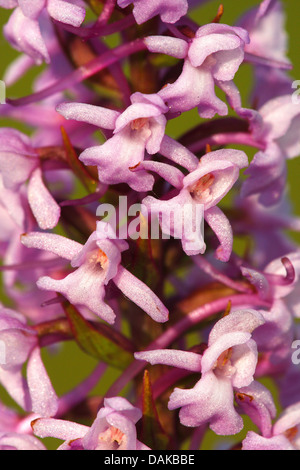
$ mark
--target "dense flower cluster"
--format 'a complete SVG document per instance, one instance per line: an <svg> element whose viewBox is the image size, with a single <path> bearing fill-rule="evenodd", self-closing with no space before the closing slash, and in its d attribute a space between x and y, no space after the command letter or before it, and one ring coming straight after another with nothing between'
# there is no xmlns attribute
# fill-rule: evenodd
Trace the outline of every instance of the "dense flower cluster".
<svg viewBox="0 0 300 470"><path fill-rule="evenodd" d="M47 450L43 439L50 436L61 440L58 450L161 450L200 449L208 428L217 436L233 436L228 447L249 450L299 450L300 402L300 334L296 319L300 318L300 250L286 231L300 231L300 219L292 214L287 193L287 161L300 155L300 101L294 100L283 8L280 0L264 0L232 25L222 23L223 5L207 24L198 25L189 12L203 5L204 0L0 0L0 7L12 11L2 32L8 44L21 54L7 69L4 78L7 88L23 78L25 72L40 65L30 95L12 99L0 106L0 119L9 119L0 130L0 243L2 290L0 309L0 392L5 391L0 407L0 449ZM47 371L42 350L54 347L58 355L63 353L64 341L72 341L98 362L93 372L63 396L57 393ZM234 82L245 62L252 67L254 80L251 98L247 101ZM196 110L196 121L191 119L189 130L175 133L171 126L191 111ZM103 374L111 367L117 377L109 387ZM100 383L104 392L102 397L92 392ZM237 239L244 241L244 248L233 245ZM111 34L118 37L117 46L110 40Z"/></svg>

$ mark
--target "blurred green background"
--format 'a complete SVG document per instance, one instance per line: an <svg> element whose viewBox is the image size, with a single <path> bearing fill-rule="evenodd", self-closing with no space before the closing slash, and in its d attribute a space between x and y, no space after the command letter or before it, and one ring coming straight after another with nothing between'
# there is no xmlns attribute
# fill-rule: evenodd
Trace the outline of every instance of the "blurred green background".
<svg viewBox="0 0 300 470"><path fill-rule="evenodd" d="M50 376L58 395L65 393L72 388L91 372L96 365L96 361L83 353L78 348L73 342L69 342L62 348L53 348L49 351L43 351L43 357ZM299 2L294 0L283 0L286 13L286 28L289 34L290 41L288 54L294 66L291 76L296 80L300 80L299 41ZM223 0L224 14L222 22L232 25L250 7L257 6L260 2L256 0ZM288 176L290 197L293 205L294 213L300 216L300 190L299 186L300 164L300 158L288 162ZM6 91L9 98L30 94L32 81L41 69L37 67L29 72L15 85ZM197 20L201 25L211 21L215 16L221 0L214 0L192 13L193 18ZM173 136L190 128L193 121L199 122L199 116L193 111L172 122L169 131ZM251 88L252 75L250 66L244 65L237 74L235 81L241 92L245 100ZM10 47L1 34L0 41L1 58L0 69L0 80L6 68L19 54ZM101 394L113 380L117 373L109 369L93 393ZM213 448L217 443L210 432L204 442L204 448ZM0 21L1 27L5 24L11 12L0 8ZM0 398L6 402L12 403L5 392L0 387ZM8 125L15 126L12 122L0 118L0 126ZM49 448L56 448L56 443L49 439L48 444ZM297 233L292 236L300 243L300 237ZM236 442L236 437L232 439L226 439L227 442ZM241 438L245 435L247 427L242 433Z"/></svg>

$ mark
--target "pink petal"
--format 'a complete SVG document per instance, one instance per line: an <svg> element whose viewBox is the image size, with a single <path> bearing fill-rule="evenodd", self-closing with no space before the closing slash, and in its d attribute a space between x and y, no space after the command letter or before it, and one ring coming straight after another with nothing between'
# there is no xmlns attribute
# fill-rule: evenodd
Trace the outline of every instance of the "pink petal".
<svg viewBox="0 0 300 470"><path fill-rule="evenodd" d="M271 437L272 431L272 421L276 416L277 411L270 391L259 382L253 381L250 386L239 389L236 395L236 401L243 411L246 414L251 418L252 422L258 426L261 432L264 437Z"/></svg>
<svg viewBox="0 0 300 470"><path fill-rule="evenodd" d="M88 123L96 126L100 128L113 130L115 127L116 121L120 114L119 112L110 109L88 104L80 103L64 103L57 106L56 111L67 119L71 119L74 120Z"/></svg>
<svg viewBox="0 0 300 470"><path fill-rule="evenodd" d="M30 2L27 0L18 0L18 3L24 15L32 19L37 19L40 14L45 6L46 2L46 0L34 0L34 2Z"/></svg>
<svg viewBox="0 0 300 470"><path fill-rule="evenodd" d="M216 251L216 258L223 262L227 262L230 258L232 251L233 240L233 236L232 229L230 223L227 218L223 213L218 207L213 207L206 211L205 212L205 219L210 226L217 237L219 239L220 245Z"/></svg>
<svg viewBox="0 0 300 470"><path fill-rule="evenodd" d="M175 140L166 135L165 135L163 139L161 144L160 151L161 155L167 158L190 171L194 171L197 167L199 163L198 158L184 146Z"/></svg>
<svg viewBox="0 0 300 470"><path fill-rule="evenodd" d="M66 1L60 0L48 0L47 7L48 12L50 16L54 19L63 23L71 25L75 27L79 27L85 19L85 9L76 5L72 5L72 4Z"/></svg>
<svg viewBox="0 0 300 470"><path fill-rule="evenodd" d="M274 425L273 430L273 434L276 435L284 434L287 430L295 427L299 426L300 422L300 404L299 402L293 405L292 405L285 409L281 416Z"/></svg>
<svg viewBox="0 0 300 470"><path fill-rule="evenodd" d="M33 233L26 234L21 237L21 241L26 247L30 248L34 248L51 252L52 253L68 260L72 260L76 256L79 254L82 249L83 245L79 243L65 237L58 235L50 233L32 232Z"/></svg>
<svg viewBox="0 0 300 470"><path fill-rule="evenodd" d="M105 292L104 279L104 275L102 271L84 264L63 279L59 280L56 280L49 277L43 277L38 280L37 285L40 289L54 292L58 292L65 296L72 304L80 308L87 308L104 320L111 324L113 324L115 320L115 315L111 307L104 302Z"/></svg>
<svg viewBox="0 0 300 470"><path fill-rule="evenodd" d="M51 437L67 441L74 440L79 438L83 438L90 428L86 426L69 421L65 420L46 418L42 418L35 420L32 424L34 434L42 438Z"/></svg>
<svg viewBox="0 0 300 470"><path fill-rule="evenodd" d="M167 181L173 186L181 190L183 183L184 174L177 168L164 163L152 161L148 160L141 163L140 167L147 171L152 171L154 172ZM136 170L139 171L139 169Z"/></svg>
<svg viewBox="0 0 300 470"><path fill-rule="evenodd" d="M249 341L251 337L250 333L235 331L237 332L228 333L223 335L216 341L211 344L205 351L202 358L201 365L201 369L203 374L204 374L214 368L214 366L218 359L221 354L225 351L237 345L243 344Z"/></svg>
<svg viewBox="0 0 300 470"><path fill-rule="evenodd" d="M187 42L181 39L165 36L149 36L145 38L145 43L149 51L156 53L162 53L180 59L185 59L188 53L189 47Z"/></svg>
<svg viewBox="0 0 300 470"><path fill-rule="evenodd" d="M212 373L206 373L200 380L192 390L187 390L175 389L170 398L168 407L172 410L181 407L179 415L181 423L186 426L193 427L201 426L202 424L209 423L210 428L218 435L231 435L240 432L243 427L243 423L242 419L234 409L233 400L233 392L231 384L229 380L225 378L218 378Z"/></svg>
<svg viewBox="0 0 300 470"><path fill-rule="evenodd" d="M261 325L265 323L265 321L261 313L254 310L248 309L243 310L237 310L233 311L228 315L221 319L215 324L210 333L208 345L211 345L225 334L229 334L232 332L242 332L251 333L257 328Z"/></svg>
<svg viewBox="0 0 300 470"><path fill-rule="evenodd" d="M167 322L169 313L167 309L156 295L151 290L148 286L141 281L120 265L117 276L112 280L122 292L131 300L149 315L153 319L158 322Z"/></svg>
<svg viewBox="0 0 300 470"><path fill-rule="evenodd" d="M32 411L43 417L50 417L55 415L58 409L58 399L49 378L41 358L39 347L36 347L32 352L28 361L27 370L27 378L30 396L32 403Z"/></svg>
<svg viewBox="0 0 300 470"><path fill-rule="evenodd" d="M197 372L201 372L201 355L192 352L182 351L176 350L167 349L163 350L159 350L140 352L135 353L135 358L139 360L143 360L148 362L153 365L156 364L162 364L175 367Z"/></svg>
<svg viewBox="0 0 300 470"><path fill-rule="evenodd" d="M28 435L23 435L13 432L9 432L11 433L6 433L0 436L0 449L11 448L14 450L25 451L29 450L32 451L40 451L47 450L45 446L36 438L32 436Z"/></svg>
<svg viewBox="0 0 300 470"><path fill-rule="evenodd" d="M274 451L291 450L295 450L295 449L290 442L285 436L276 436L269 438L262 437L250 430L247 435L243 442L243 446L242 450L248 451L251 450L261 451L263 450Z"/></svg>
<svg viewBox="0 0 300 470"><path fill-rule="evenodd" d="M10 17L8 22L4 27L4 34L6 38L12 45L16 49L28 55L38 64L44 62L49 63L50 59L49 54L42 36L38 22L24 16L20 8L17 8Z"/></svg>
<svg viewBox="0 0 300 470"><path fill-rule="evenodd" d="M215 117L213 116L217 113L222 116L227 115L228 112L227 105L215 95L215 83L210 71L205 68L197 68L193 67L189 60L186 59L180 76L174 84L169 84L160 91L159 94L168 105L172 113L187 111L197 107L201 117L209 119Z"/></svg>
<svg viewBox="0 0 300 470"><path fill-rule="evenodd" d="M28 187L28 201L34 215L37 221L40 228L45 230L54 228L58 223L60 217L61 211L60 206L56 202L46 187L43 181L42 177L42 173L39 167L33 173L30 179Z"/></svg>

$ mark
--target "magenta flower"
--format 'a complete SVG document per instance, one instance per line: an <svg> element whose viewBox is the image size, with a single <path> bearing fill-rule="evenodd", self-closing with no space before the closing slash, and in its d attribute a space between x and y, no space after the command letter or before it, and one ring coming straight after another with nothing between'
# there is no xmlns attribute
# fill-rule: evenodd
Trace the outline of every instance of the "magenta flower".
<svg viewBox="0 0 300 470"><path fill-rule="evenodd" d="M149 36L145 41L148 48L151 52L163 53L181 59L185 59L183 69L181 74L174 84L169 84L158 93L168 105L171 112L183 112L197 107L201 118L211 118L217 113L222 116L228 114L227 105L216 96L214 88L216 84L221 88L231 83L235 75L244 59L244 47L249 41L248 33L244 29L220 24L209 24L199 28L194 38L189 42L182 39L162 36Z"/></svg>
<svg viewBox="0 0 300 470"><path fill-rule="evenodd" d="M251 256L251 263L259 269L263 269L266 265L275 259L297 250L297 245L287 233L287 231L296 232L300 232L300 218L293 215L291 206L287 197L283 198L276 206L267 207L258 202L258 196L254 195L246 198L237 197L236 202L236 208L242 214L242 220L232 220L233 231L237 234L251 236L254 242L255 249ZM266 240L265 234L268 230L268 240Z"/></svg>
<svg viewBox="0 0 300 470"><path fill-rule="evenodd" d="M130 299L140 307L157 322L165 322L168 318L168 311L156 295L142 282L121 265L121 253L128 248L128 244L123 240L117 240L112 232L112 228L103 222L98 222L97 229L89 238L84 246L67 238L54 234L33 232L22 236L22 243L29 248L35 248L48 251L70 261L74 271L63 279L53 279L49 277L43 277L38 280L37 284L40 289L61 293L75 306L87 308L104 320L112 324L115 320L115 314L112 309L104 300L106 286L112 280L117 287Z"/></svg>
<svg viewBox="0 0 300 470"><path fill-rule="evenodd" d="M182 235L182 247L189 256L205 252L205 245L200 230L200 226L195 226L197 204L203 206L204 218L218 237L220 245L216 253L217 258L226 262L230 257L232 249L232 231L229 222L221 210L216 206L229 191L238 179L240 170L249 164L245 154L240 151L226 149L209 153L202 157L197 168L179 181L177 187L180 191L178 195L171 199L164 201L158 200L149 195L142 201L152 214L159 214L163 232L172 236ZM191 210L185 210L185 218L183 212L183 220L173 219L168 216L173 212L178 218L178 208L186 208Z"/></svg>
<svg viewBox="0 0 300 470"><path fill-rule="evenodd" d="M279 96L290 94L292 82L291 78L287 73L287 69L291 69L291 64L287 56L288 44L288 37L285 27L285 15L280 1L264 0L259 6L252 9L243 16L238 23L239 26L245 28L249 33L250 39L250 43L245 46L245 52L248 60L252 62L254 66L255 83L252 95L252 102L256 102L256 106L260 107L268 101Z"/></svg>
<svg viewBox="0 0 300 470"><path fill-rule="evenodd" d="M113 136L106 141L103 145L90 148L84 151L80 156L81 161L87 165L97 166L100 181L106 184L117 184L125 181L133 189L137 191L147 191L152 189L154 182L154 177L143 171L135 173L131 170L138 166L144 159L145 151L152 155L158 152L164 135L167 120L164 115L169 109L158 95L145 95L141 93L136 93L131 96L131 104L123 113L90 105L76 103L62 104L57 109L66 119L74 119L96 125L101 128L113 130Z"/></svg>
<svg viewBox="0 0 300 470"><path fill-rule="evenodd" d="M291 62L287 59L288 41L288 37L285 28L285 17L281 2L277 0L263 0L259 6L254 8L245 14L239 21L239 26L245 29L249 32L250 39L250 43L245 45L245 52L261 58L269 59L271 64L276 65L281 63L289 67Z"/></svg>
<svg viewBox="0 0 300 470"><path fill-rule="evenodd" d="M298 251L296 252L287 254L286 257L292 265L293 271L295 277L291 278L291 282L286 282L286 285L279 283L277 285L276 280L272 284L272 278L270 281L270 287L272 294L275 299L283 299L286 304L295 317L300 318L300 304L299 297L300 281L299 277L300 273L300 252ZM285 278L286 274L286 270L281 260L282 259L276 259L267 265L264 273L277 276Z"/></svg>
<svg viewBox="0 0 300 470"><path fill-rule="evenodd" d="M5 345L5 357L3 361L0 365L0 382L12 398L26 411L32 411L38 415L47 417L54 416L57 410L57 398L46 371L40 356L40 350L36 331L31 326L27 326L26 322L23 316L12 310L0 306L0 343ZM26 380L23 376L22 370L26 361Z"/></svg>
<svg viewBox="0 0 300 470"><path fill-rule="evenodd" d="M289 407L282 413L281 417L277 420L273 426L271 436L267 437L258 435L258 434L252 431L249 432L243 442L243 450L300 450L299 434L300 414L300 407L299 403L297 403Z"/></svg>
<svg viewBox="0 0 300 470"><path fill-rule="evenodd" d="M137 439L136 424L142 416L142 412L137 408L131 405L126 399L119 397L104 399L104 407L100 409L94 422L91 427L86 426L68 421L53 419L39 419L35 420L32 427L35 434L42 438L49 437L53 437L66 441L59 446L58 450L109 450L113 451L118 450L151 450Z"/></svg>
<svg viewBox="0 0 300 470"><path fill-rule="evenodd" d="M240 413L245 414L250 417L251 421L258 427L263 436L267 437L271 437L272 433L272 421L276 416L276 407L271 392L263 385L257 381L253 381L248 387L240 388L235 394L235 399Z"/></svg>
<svg viewBox="0 0 300 470"><path fill-rule="evenodd" d="M300 128L300 105L297 103L293 103L291 95L284 95L270 101L263 105L258 111L244 110L238 111L241 115L249 118L251 131L254 138L266 148L257 153L248 169L245 173L250 176L244 183L242 189L242 196L246 197L253 194L260 194L259 202L267 206L273 205L281 201L286 183L286 160L294 158L299 154L300 149L298 137L298 133Z"/></svg>
<svg viewBox="0 0 300 470"><path fill-rule="evenodd" d="M121 8L125 8L129 5L134 3L133 14L137 23L141 24L147 21L157 15L160 15L162 21L168 23L173 23L177 22L180 18L186 14L188 10L188 4L187 0L157 0L154 2L150 2L146 0L118 0L118 4Z"/></svg>
<svg viewBox="0 0 300 470"><path fill-rule="evenodd" d="M242 272L257 289L259 294L262 298L268 298L273 302L280 299L283 299L288 308L295 317L299 317L300 313L299 294L300 252L296 250L296 252L287 254L279 259L275 259L266 266L262 272L244 267L242 267Z"/></svg>
<svg viewBox="0 0 300 470"><path fill-rule="evenodd" d="M28 180L27 194L28 202L40 228L45 229L49 229L56 226L60 217L60 208L46 187L42 176L42 172L37 153L31 144L30 140L27 136L16 130L3 127L0 131L0 171L4 187L9 190L17 192L21 191ZM21 220L18 220L19 224L21 224Z"/></svg>
<svg viewBox="0 0 300 470"><path fill-rule="evenodd" d="M202 356L191 352L171 350L164 350L148 351L135 353L136 359L145 360L153 364L165 364L201 373L201 378L193 389L187 390L176 388L170 397L168 408L172 410L180 408L179 418L182 424L191 427L196 427L206 423L210 423L210 428L217 434L228 435L238 433L243 427L242 419L236 411L233 404L234 392L252 384L257 362L257 349L255 341L251 337L251 333L265 322L260 313L252 310L242 310L234 311L216 323L209 334L208 346Z"/></svg>
<svg viewBox="0 0 300 470"><path fill-rule="evenodd" d="M0 0L0 7L11 9L12 8L17 8L12 14L8 22L4 28L4 35L14 48L24 53L30 57L38 64L44 61L47 63L51 60L43 37L40 21L44 19L43 15L44 11L54 20L67 24L75 26L80 26L84 20L85 16L85 10L80 3L67 0L37 0L33 1L23 0Z"/></svg>

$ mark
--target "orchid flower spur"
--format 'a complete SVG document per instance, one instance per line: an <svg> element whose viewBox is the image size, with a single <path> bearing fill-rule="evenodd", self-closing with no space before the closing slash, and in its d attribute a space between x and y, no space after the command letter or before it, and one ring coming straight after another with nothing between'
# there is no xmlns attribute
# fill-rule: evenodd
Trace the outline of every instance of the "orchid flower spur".
<svg viewBox="0 0 300 470"><path fill-rule="evenodd" d="M35 248L48 251L70 261L74 271L63 279L54 279L47 277L40 278L37 284L40 289L62 293L74 306L85 307L109 323L114 323L115 317L113 310L104 300L106 287L110 280L129 298L139 306L156 321L165 322L168 318L168 311L156 295L143 283L121 265L121 253L129 247L125 240L115 240L111 227L103 222L98 222L97 229L89 238L84 246L79 243L58 235L34 232L22 236L22 243L29 248Z"/></svg>
<svg viewBox="0 0 300 470"><path fill-rule="evenodd" d="M5 68L0 85L0 329L0 450L100 450L100 464L142 462L148 457L131 457L131 452L149 450L158 463L188 464L185 449L191 450L195 465L198 450L298 449L300 380L299 232L300 226L297 167L300 150L300 83L293 65L297 57L297 1L261 0L238 3L232 0L220 4L207 0L0 0L2 33L1 56Z"/></svg>
<svg viewBox="0 0 300 470"><path fill-rule="evenodd" d="M253 270L246 267L241 268L244 276L248 278L251 283L258 289L259 295L266 298L270 298L273 302L279 299L284 299L287 306L294 316L299 317L299 268L300 254L297 250L297 252L287 254L281 258L275 259L266 266L262 272Z"/></svg>

